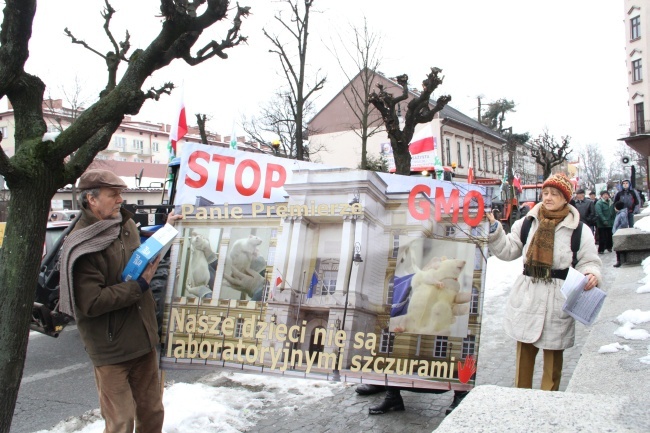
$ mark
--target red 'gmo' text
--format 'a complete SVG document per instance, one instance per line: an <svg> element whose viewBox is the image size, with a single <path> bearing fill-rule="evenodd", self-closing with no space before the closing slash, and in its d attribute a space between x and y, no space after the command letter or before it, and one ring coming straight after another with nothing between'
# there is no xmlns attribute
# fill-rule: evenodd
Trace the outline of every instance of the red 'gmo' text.
<svg viewBox="0 0 650 433"><path fill-rule="evenodd" d="M459 204L459 189L452 189L449 198L445 197L443 188L435 187L434 207L435 211L434 217L436 221L441 221L443 214L452 214L452 222L456 224L458 220ZM464 222L473 227L477 226L483 218L484 214L484 201L482 195L477 191L468 191L463 198L463 212L462 214ZM419 184L414 187L409 194L408 203L408 208L411 215L418 220L426 220L430 218L430 206L428 200L416 200L418 194L424 193L431 198L431 188L423 184ZM478 208L476 215L472 216L469 212L470 203L472 199L477 200Z"/></svg>

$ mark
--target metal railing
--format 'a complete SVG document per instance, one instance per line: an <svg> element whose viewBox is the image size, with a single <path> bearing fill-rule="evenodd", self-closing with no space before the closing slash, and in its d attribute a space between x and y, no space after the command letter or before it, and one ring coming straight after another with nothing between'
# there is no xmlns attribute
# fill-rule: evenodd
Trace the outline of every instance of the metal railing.
<svg viewBox="0 0 650 433"><path fill-rule="evenodd" d="M646 134L646 133L650 134L650 119L649 121L633 122L630 123L629 132L629 136L633 136L641 134Z"/></svg>

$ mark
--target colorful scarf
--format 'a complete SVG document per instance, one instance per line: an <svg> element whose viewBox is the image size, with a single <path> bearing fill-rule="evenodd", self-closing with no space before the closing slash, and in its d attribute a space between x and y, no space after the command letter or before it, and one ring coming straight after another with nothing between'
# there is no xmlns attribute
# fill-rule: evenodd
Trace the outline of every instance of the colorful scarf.
<svg viewBox="0 0 650 433"><path fill-rule="evenodd" d="M539 209L538 219L539 223L538 227L529 245L526 256L526 269L535 282L542 281L548 283L552 282L551 271L553 263L553 257L555 233L555 227L570 213L569 206L564 206L561 210L555 211L549 211L542 205Z"/></svg>

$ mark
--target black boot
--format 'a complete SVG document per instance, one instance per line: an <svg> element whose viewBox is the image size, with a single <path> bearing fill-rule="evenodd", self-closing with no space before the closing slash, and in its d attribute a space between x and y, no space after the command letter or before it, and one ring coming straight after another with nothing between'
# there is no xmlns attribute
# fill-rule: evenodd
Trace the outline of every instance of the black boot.
<svg viewBox="0 0 650 433"><path fill-rule="evenodd" d="M369 408L369 415L379 414L383 414L390 410L401 411L405 410L404 404L398 388L390 387L386 387L386 393L385 398L379 405L375 406Z"/></svg>
<svg viewBox="0 0 650 433"><path fill-rule="evenodd" d="M387 388L383 385L363 384L361 384L357 386L355 390L357 394L362 395L372 395L380 392L384 392Z"/></svg>
<svg viewBox="0 0 650 433"><path fill-rule="evenodd" d="M468 393L468 391L454 391L454 398L451 404L447 409L446 411L446 415L450 414L462 401Z"/></svg>

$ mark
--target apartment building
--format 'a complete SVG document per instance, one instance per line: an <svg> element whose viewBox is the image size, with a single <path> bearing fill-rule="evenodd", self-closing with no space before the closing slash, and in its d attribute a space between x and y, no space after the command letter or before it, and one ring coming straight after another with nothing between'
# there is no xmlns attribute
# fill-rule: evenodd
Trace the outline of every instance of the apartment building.
<svg viewBox="0 0 650 433"><path fill-rule="evenodd" d="M626 57L625 57L628 75L628 100L630 123L628 134L620 139L633 149L646 157L650 156L650 75L648 74L650 46L650 0L624 0L625 47Z"/></svg>

